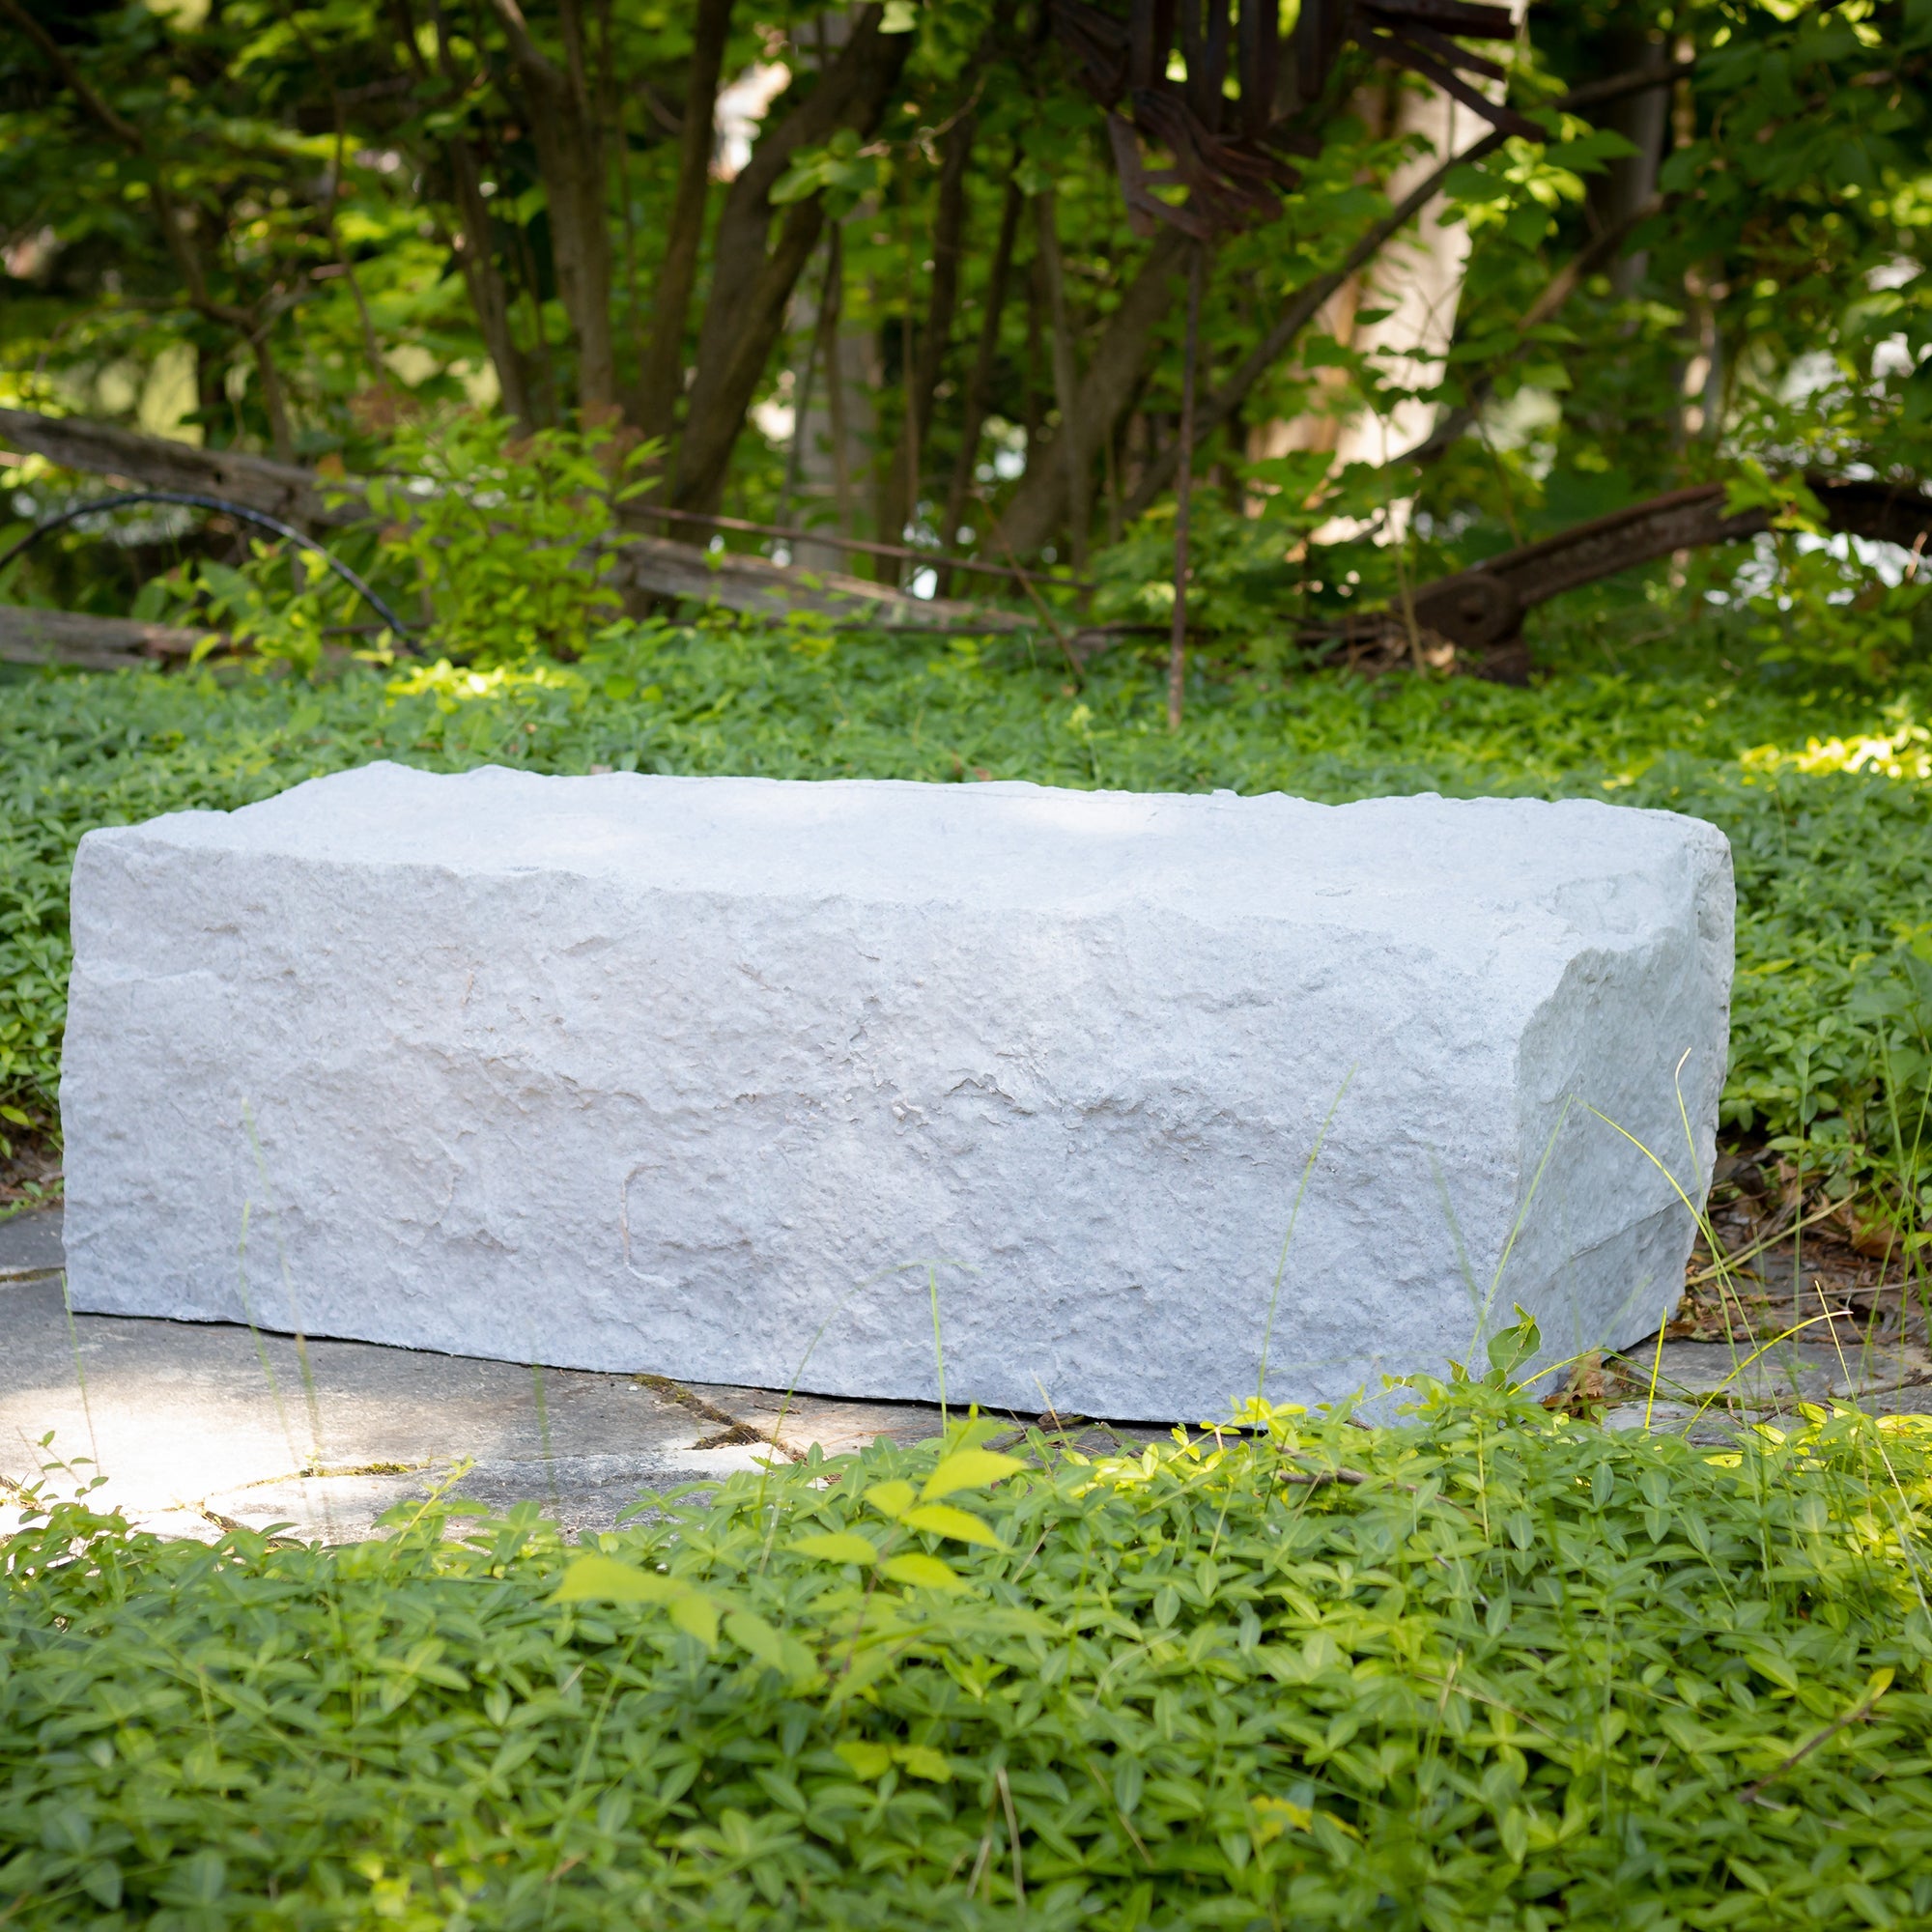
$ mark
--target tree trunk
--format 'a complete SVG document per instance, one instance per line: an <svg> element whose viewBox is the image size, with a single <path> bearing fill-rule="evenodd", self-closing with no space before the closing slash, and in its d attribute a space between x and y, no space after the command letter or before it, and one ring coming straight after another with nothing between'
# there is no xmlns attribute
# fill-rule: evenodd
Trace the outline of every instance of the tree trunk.
<svg viewBox="0 0 1932 1932"><path fill-rule="evenodd" d="M250 336L249 344L255 362L264 407L269 418L273 455L278 464L293 465L295 460L294 440L283 385L265 330Z"/></svg>
<svg viewBox="0 0 1932 1932"><path fill-rule="evenodd" d="M732 0L698 0L693 52L680 128L678 175L664 252L654 293L652 329L639 376L634 416L645 437L669 438L683 387L685 335L701 245L709 186L716 102L729 30Z"/></svg>
<svg viewBox="0 0 1932 1932"><path fill-rule="evenodd" d="M1626 227L1654 198L1670 118L1670 93L1661 85L1629 95L1614 103L1601 116L1601 124L1622 134L1638 152L1612 160L1605 172L1588 178L1588 206L1600 235ZM1659 73L1670 66L1669 48L1633 11L1614 16L1600 44L1603 67L1612 74ZM1640 251L1618 259L1610 271L1613 292L1626 300L1641 286L1648 260Z"/></svg>
<svg viewBox="0 0 1932 1932"><path fill-rule="evenodd" d="M804 101L762 136L727 193L714 240L712 283L699 338L697 365L678 454L674 501L679 508L712 513L722 500L729 458L771 351L781 330L787 302L816 241L824 215L816 194L786 208L771 240L775 209L769 197L798 149L821 145L841 127L869 134L911 50L911 33L881 34L884 7L869 4L861 10L849 37Z"/></svg>
<svg viewBox="0 0 1932 1932"><path fill-rule="evenodd" d="M455 253L487 353L496 371L502 404L525 435L535 427L526 365L510 322L510 297L496 258L493 224L473 148L466 135L453 131L440 150L448 171L459 234ZM440 4L432 4L432 15L439 69L451 100L461 98L463 90L450 48L450 35ZM395 7L396 37L404 57L420 80L428 81L428 71L407 4Z"/></svg>
<svg viewBox="0 0 1932 1932"><path fill-rule="evenodd" d="M1188 240L1173 227L1162 225L1139 271L1103 329L1079 386L1073 413L1080 461L1088 463L1131 398L1155 334L1173 305L1176 279L1186 267ZM995 555L1009 549L1017 555L1036 551L1048 540L1065 514L1068 461L1049 461L1031 465L989 539Z"/></svg>
<svg viewBox="0 0 1932 1932"><path fill-rule="evenodd" d="M979 442L990 402L1002 323L1010 277L1011 261L1025 198L1016 177L1020 152L1016 146L1009 177L998 238L988 275L984 311L961 425L960 440L939 533L941 549L953 549L976 473ZM945 595L951 587L943 572L938 594Z"/></svg>
<svg viewBox="0 0 1932 1932"><path fill-rule="evenodd" d="M917 514L921 482L918 454L928 449L935 395L945 364L957 302L958 277L968 212L967 172L975 135L974 115L961 112L945 138L937 191L926 317L905 383L906 434L895 448L885 495L886 510L882 534L893 542Z"/></svg>
<svg viewBox="0 0 1932 1932"><path fill-rule="evenodd" d="M1038 256L1048 312L1054 393L1060 419L1051 453L1064 467L1071 559L1076 572L1085 571L1092 517L1090 484L1094 438L1083 434L1077 418L1079 404L1079 377L1073 334L1065 294L1064 263L1057 227L1057 198L1050 186L1035 197Z"/></svg>
<svg viewBox="0 0 1932 1932"><path fill-rule="evenodd" d="M525 107L544 186L558 294L578 343L577 400L583 422L609 421L619 414L611 306L611 253L602 126L590 96L584 70L581 13L577 0L561 0L559 18L566 48L566 65L560 68L535 44L517 0L491 0L506 33L525 94Z"/></svg>
<svg viewBox="0 0 1932 1932"><path fill-rule="evenodd" d="M445 148L460 229L457 258L487 352L497 374L503 406L526 436L535 427L523 357L510 324L508 293L494 254L492 223L473 152L467 140L457 135Z"/></svg>

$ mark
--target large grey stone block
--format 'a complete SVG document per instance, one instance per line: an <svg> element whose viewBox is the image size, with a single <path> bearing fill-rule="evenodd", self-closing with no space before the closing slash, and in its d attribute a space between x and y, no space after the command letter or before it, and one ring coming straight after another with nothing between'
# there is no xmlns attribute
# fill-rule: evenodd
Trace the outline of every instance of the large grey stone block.
<svg viewBox="0 0 1932 1932"><path fill-rule="evenodd" d="M1538 1314L1551 1357L1649 1333L1675 1299L1710 1156L1725 1051L1733 915L1727 844L1700 821L1586 802L1378 800L1333 809L1292 798L1082 793L1027 786L423 773L379 763L232 813L187 812L86 837L75 867L73 971L64 1089L70 1284L77 1309L224 1320L519 1360L878 1397L937 1396L934 1298L950 1399L1124 1416L1217 1416L1265 1376L1274 1396L1322 1399L1473 1355L1518 1301Z"/></svg>

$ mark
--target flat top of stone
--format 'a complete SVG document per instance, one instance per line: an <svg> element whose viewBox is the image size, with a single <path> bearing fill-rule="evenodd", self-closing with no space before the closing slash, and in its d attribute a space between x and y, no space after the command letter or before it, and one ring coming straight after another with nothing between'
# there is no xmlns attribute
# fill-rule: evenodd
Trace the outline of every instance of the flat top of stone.
<svg viewBox="0 0 1932 1932"><path fill-rule="evenodd" d="M89 841L162 841L178 847L498 874L535 870L612 877L633 886L744 895L1096 910L1119 904L1171 905L1196 918L1357 917L1375 907L1538 907L1563 924L1604 929L1647 924L1661 912L1654 889L1667 879L1673 902L1693 852L1707 865L1724 851L1723 835L1698 819L1587 801L1391 797L1332 807L1278 793L1255 797L1081 791L1009 781L968 784L606 775L557 778L490 766L460 775L428 774L385 761L317 780L234 812L189 811L89 835Z"/></svg>

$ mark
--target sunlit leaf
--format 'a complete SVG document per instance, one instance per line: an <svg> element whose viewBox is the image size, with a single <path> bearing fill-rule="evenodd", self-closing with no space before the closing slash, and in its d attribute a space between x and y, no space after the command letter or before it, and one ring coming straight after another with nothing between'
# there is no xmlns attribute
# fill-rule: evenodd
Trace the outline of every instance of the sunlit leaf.
<svg viewBox="0 0 1932 1932"><path fill-rule="evenodd" d="M870 1486L865 1492L866 1501L882 1514L896 1520L916 1500L915 1492L910 1484L902 1480L895 1479Z"/></svg>
<svg viewBox="0 0 1932 1932"><path fill-rule="evenodd" d="M719 1608L713 1600L696 1591L690 1591L670 1601L667 1612L674 1625L696 1638L708 1648L716 1646L719 1626Z"/></svg>
<svg viewBox="0 0 1932 1932"><path fill-rule="evenodd" d="M584 1553L573 1559L550 1601L554 1603L597 1602L618 1604L663 1605L687 1593L688 1585L600 1553Z"/></svg>
<svg viewBox="0 0 1932 1932"><path fill-rule="evenodd" d="M996 1548L1001 1547L998 1537L984 1521L965 1511L949 1505L927 1503L907 1511L899 1520L905 1527L970 1543Z"/></svg>
<svg viewBox="0 0 1932 1932"><path fill-rule="evenodd" d="M892 1764L893 1754L888 1747L870 1742L848 1740L837 1744L834 1747L837 1753L848 1766L856 1776L867 1779L875 1779L883 1776Z"/></svg>
<svg viewBox="0 0 1932 1932"><path fill-rule="evenodd" d="M1015 1458L993 1451L976 1448L959 1451L943 1459L924 1483L920 1493L921 1499L926 1501L952 1494L963 1490L983 1488L1024 1468L1026 1464Z"/></svg>
<svg viewBox="0 0 1932 1932"><path fill-rule="evenodd" d="M794 1540L786 1546L790 1550L832 1563L870 1565L877 1560L877 1548L869 1540L855 1532L819 1532Z"/></svg>
<svg viewBox="0 0 1932 1932"><path fill-rule="evenodd" d="M1264 1844L1281 1835L1285 1830L1306 1831L1312 1826L1314 1813L1308 1808L1272 1796L1259 1795L1249 1801L1255 1816L1251 1829L1257 1844Z"/></svg>
<svg viewBox="0 0 1932 1932"><path fill-rule="evenodd" d="M750 1611L734 1610L724 1617L725 1634L762 1664L781 1673L793 1687L804 1687L821 1677L813 1653L799 1639Z"/></svg>
<svg viewBox="0 0 1932 1932"><path fill-rule="evenodd" d="M965 1587L963 1578L944 1561L924 1553L909 1552L890 1558L883 1567L883 1574L892 1580L916 1587L940 1590L957 1590Z"/></svg>

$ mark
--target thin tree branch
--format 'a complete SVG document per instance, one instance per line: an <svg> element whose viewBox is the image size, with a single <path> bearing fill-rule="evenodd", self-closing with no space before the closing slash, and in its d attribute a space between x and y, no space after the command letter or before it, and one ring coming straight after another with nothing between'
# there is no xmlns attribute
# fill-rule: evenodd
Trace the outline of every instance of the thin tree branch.
<svg viewBox="0 0 1932 1932"><path fill-rule="evenodd" d="M967 176L977 127L969 104L961 107L949 121L942 142L942 156L931 235L931 270L924 324L908 363L905 400L906 433L894 454L888 488L887 526L900 531L918 512L924 454L929 451L936 393L951 344L968 212ZM908 290L908 319L914 305Z"/></svg>
<svg viewBox="0 0 1932 1932"><path fill-rule="evenodd" d="M1194 447L1211 436L1239 409L1257 381L1277 361L1338 289L1362 268L1433 199L1453 170L1484 158L1501 147L1508 136L1493 129L1467 149L1444 160L1387 214L1359 239L1339 267L1298 289L1270 328L1197 412L1193 438ZM1144 514L1176 474L1180 445L1179 440L1150 461L1124 511L1127 522Z"/></svg>
<svg viewBox="0 0 1932 1932"><path fill-rule="evenodd" d="M516 0L490 0L490 5L503 27L515 60L532 72L545 74L553 85L561 86L564 76L538 45L529 33L527 23Z"/></svg>
<svg viewBox="0 0 1932 1932"><path fill-rule="evenodd" d="M98 93L57 41L15 0L0 0L0 11L24 32L60 74L64 83L90 114L134 153L146 157L146 147L142 134Z"/></svg>
<svg viewBox="0 0 1932 1932"><path fill-rule="evenodd" d="M1064 263L1057 225L1057 197L1050 186L1035 196L1037 246L1048 308L1052 375L1060 422L1053 448L1065 472L1066 502L1072 562L1076 573L1084 572L1091 521L1089 440L1082 432L1078 409L1079 372L1065 294Z"/></svg>

